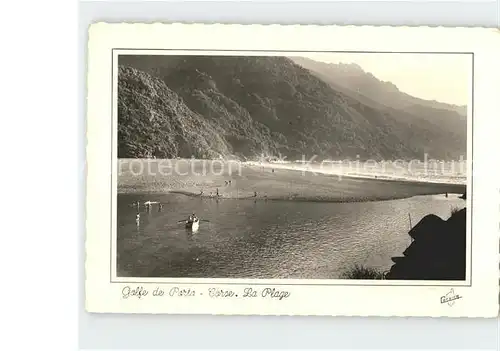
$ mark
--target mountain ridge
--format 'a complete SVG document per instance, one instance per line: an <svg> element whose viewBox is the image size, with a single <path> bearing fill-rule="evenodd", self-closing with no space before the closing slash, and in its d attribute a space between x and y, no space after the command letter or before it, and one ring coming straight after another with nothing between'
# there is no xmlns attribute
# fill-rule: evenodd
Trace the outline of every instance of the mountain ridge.
<svg viewBox="0 0 500 351"><path fill-rule="evenodd" d="M119 57L119 157L144 157L148 155L166 158L195 156L204 158L225 157L251 158L261 154L280 154L295 159L303 155L318 155L319 159L336 158L413 159L420 159L428 152L433 158L446 159L455 158L465 153L465 143L462 135L442 128L426 120L406 121L389 109L380 109L334 88L329 84L289 58L277 57L130 56ZM173 101L177 101L179 107L175 110ZM128 106L139 106L132 111ZM156 116L151 119L143 116ZM153 95L157 100L150 100ZM151 133L151 138L144 134Z"/></svg>

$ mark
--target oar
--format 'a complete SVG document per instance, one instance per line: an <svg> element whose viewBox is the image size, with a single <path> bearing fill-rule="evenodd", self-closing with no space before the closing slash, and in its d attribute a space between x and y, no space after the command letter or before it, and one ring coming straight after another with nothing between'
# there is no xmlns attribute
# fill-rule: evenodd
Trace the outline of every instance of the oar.
<svg viewBox="0 0 500 351"><path fill-rule="evenodd" d="M208 220L204 219L200 219L200 221L207 222L211 222Z"/></svg>
<svg viewBox="0 0 500 351"><path fill-rule="evenodd" d="M180 220L176 223L181 223L187 221L185 220Z"/></svg>

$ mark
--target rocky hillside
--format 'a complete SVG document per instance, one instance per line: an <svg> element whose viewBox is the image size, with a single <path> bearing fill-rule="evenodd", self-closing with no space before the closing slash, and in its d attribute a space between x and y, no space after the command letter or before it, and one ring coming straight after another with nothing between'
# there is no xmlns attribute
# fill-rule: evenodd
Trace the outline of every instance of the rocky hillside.
<svg viewBox="0 0 500 351"><path fill-rule="evenodd" d="M214 158L235 156L242 158L254 157L262 153L274 155L280 153L291 160L316 155L320 158L354 158L397 159L423 158L425 152L432 158L449 159L464 154L466 142L462 135L425 120L402 117L393 111L377 107L336 89L306 69L287 58L279 57L140 56L121 56L119 60L118 95L119 141L119 158L155 156L159 158L188 157Z"/></svg>
<svg viewBox="0 0 500 351"><path fill-rule="evenodd" d="M128 67L119 67L118 127L118 139L119 157L146 157L154 155L169 157L180 155L189 155L193 153L201 157L213 157L212 149L216 149L222 152L228 152L226 144L214 127L203 118L190 110L178 95L166 86L164 82L145 73Z"/></svg>

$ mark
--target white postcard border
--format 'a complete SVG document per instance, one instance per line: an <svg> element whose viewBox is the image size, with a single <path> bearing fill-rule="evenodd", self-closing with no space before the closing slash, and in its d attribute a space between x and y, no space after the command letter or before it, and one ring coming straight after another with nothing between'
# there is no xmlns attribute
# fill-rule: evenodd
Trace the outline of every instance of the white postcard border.
<svg viewBox="0 0 500 351"><path fill-rule="evenodd" d="M485 138L499 123L493 116L500 111L498 101L500 75L494 64L500 60L499 32L485 29L462 29L394 27L238 25L218 25L104 24L92 25L89 35L88 75L87 186L86 303L88 310L94 312L246 314L397 316L496 316L498 311L498 197L491 198L492 189L498 190L493 175L498 175L498 167L492 170L481 150L491 150L492 144ZM452 289L463 298L452 304L441 303L440 298L450 291L450 286L464 283L436 282L362 281L355 282L335 281L287 280L284 286L282 280L266 280L264 285L256 285L257 280L211 279L117 279L114 248L116 213L115 207L117 163L111 147L112 138L116 144L117 128L111 128L112 94L116 88L116 64L112 65L113 51L122 49L150 49L215 50L230 50L234 56L235 50L256 51L262 55L262 50L275 51L356 51L457 52L474 54L474 177L468 180L468 190L473 186L473 196L468 196L468 221L473 217L472 232L491 233L491 235L477 233L467 251L472 251L472 265L467 265L467 276L472 287L457 286ZM263 289L272 288L289 293L287 298L241 298L244 288L256 289L261 296ZM121 292L128 286L132 288L142 287L150 291L149 295L124 299ZM211 298L209 288L233 290L240 298ZM174 287L196 291L196 297L167 296ZM335 40L332 45L314 38L346 38L350 40ZM151 296L157 286L164 290L164 296ZM472 133L470 118L467 130ZM469 117L473 109L469 103Z"/></svg>

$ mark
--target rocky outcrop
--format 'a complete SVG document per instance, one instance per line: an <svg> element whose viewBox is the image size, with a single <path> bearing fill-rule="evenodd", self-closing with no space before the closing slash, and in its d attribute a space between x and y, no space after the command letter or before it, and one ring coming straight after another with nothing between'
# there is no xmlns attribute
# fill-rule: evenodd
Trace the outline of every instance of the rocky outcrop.
<svg viewBox="0 0 500 351"><path fill-rule="evenodd" d="M465 208L452 214L450 218L446 221L437 216L431 214L425 217L409 231L409 235L413 240L409 247L403 252L403 257L393 257L395 263L385 277L385 279L410 280L465 280L466 262L466 210Z"/></svg>

